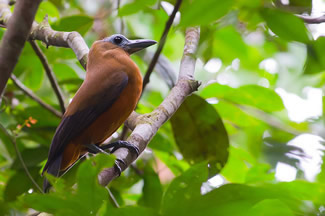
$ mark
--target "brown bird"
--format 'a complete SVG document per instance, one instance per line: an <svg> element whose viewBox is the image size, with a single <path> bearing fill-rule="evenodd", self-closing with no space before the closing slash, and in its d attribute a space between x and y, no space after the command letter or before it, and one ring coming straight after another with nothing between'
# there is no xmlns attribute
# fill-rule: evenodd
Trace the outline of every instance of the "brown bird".
<svg viewBox="0 0 325 216"><path fill-rule="evenodd" d="M142 91L142 77L139 68L130 57L131 54L157 43L152 40L130 40L121 34L116 34L94 43L91 48L88 57L86 77L84 81L69 105L56 131L51 144L49 152L48 159L43 171L56 176L66 170L72 165L81 157L88 152L95 153L102 151L102 149L113 148L112 152L121 147L129 148L139 154L139 150L134 146L124 141L120 141L101 147L99 145L114 133L128 117L135 108ZM43 187L44 191L48 191L51 186L45 177Z"/></svg>

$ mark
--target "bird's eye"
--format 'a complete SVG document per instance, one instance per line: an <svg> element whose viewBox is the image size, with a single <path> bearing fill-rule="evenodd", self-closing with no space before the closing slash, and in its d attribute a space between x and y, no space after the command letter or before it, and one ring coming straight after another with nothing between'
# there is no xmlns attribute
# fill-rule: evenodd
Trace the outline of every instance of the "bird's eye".
<svg viewBox="0 0 325 216"><path fill-rule="evenodd" d="M114 39L114 41L116 44L120 44L122 41L123 40L122 37L118 36L117 35Z"/></svg>

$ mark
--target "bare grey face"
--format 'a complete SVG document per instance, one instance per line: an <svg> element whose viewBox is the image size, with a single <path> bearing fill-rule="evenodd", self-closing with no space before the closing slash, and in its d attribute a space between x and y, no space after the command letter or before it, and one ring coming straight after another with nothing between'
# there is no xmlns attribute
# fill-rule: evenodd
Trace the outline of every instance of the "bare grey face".
<svg viewBox="0 0 325 216"><path fill-rule="evenodd" d="M156 44L157 42L153 40L144 39L134 40L130 40L123 35L119 34L115 34L103 39L104 42L109 42L116 45L120 47L130 54L134 53L152 45Z"/></svg>
<svg viewBox="0 0 325 216"><path fill-rule="evenodd" d="M129 39L128 39L123 35L119 34L115 34L103 39L103 41L108 42L109 42L118 46L119 46L124 49L129 42L130 42Z"/></svg>

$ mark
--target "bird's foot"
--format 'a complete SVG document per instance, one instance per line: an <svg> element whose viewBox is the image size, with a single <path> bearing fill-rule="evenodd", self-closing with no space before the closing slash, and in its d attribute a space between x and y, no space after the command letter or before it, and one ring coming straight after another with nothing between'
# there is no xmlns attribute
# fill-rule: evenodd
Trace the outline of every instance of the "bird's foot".
<svg viewBox="0 0 325 216"><path fill-rule="evenodd" d="M125 167L126 165L126 164L124 160L120 159L116 159L114 167L117 171L118 172L118 176L120 176L122 172L122 167L121 169L120 163L124 165Z"/></svg>
<svg viewBox="0 0 325 216"><path fill-rule="evenodd" d="M138 147L133 145L126 141L124 141L120 140L115 142L99 147L100 148L103 150L104 150L108 149L113 148L110 152L110 153L114 153L117 149L122 148L126 148L130 150L131 151L136 154L137 158L139 156L140 152L139 148Z"/></svg>
<svg viewBox="0 0 325 216"><path fill-rule="evenodd" d="M94 144L90 144L86 145L88 152L93 154L102 153L106 154L113 153L118 149L121 148L126 148L135 153L137 157L139 156L140 152L139 148L133 145L126 141L117 141L113 143L112 143L102 146L98 146ZM114 166L120 176L122 172L122 169L120 164L122 164L125 166L126 166L126 162L121 159L116 159L115 164L115 166ZM104 150L106 150L111 148L113 148L109 153Z"/></svg>
<svg viewBox="0 0 325 216"><path fill-rule="evenodd" d="M86 145L85 145L89 153L94 154L100 153L109 154L108 152L104 151L105 150L100 147L94 144L88 144Z"/></svg>

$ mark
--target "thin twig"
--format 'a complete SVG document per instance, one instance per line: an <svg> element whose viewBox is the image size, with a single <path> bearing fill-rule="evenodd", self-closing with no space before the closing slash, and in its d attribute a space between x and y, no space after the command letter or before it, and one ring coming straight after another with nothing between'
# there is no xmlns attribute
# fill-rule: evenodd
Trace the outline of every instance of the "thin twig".
<svg viewBox="0 0 325 216"><path fill-rule="evenodd" d="M324 23L325 21L325 15L323 15L319 17L308 17L300 15L295 15L302 19L305 23L312 24L317 24Z"/></svg>
<svg viewBox="0 0 325 216"><path fill-rule="evenodd" d="M43 193L42 189L40 187L36 182L32 176L31 175L21 155L17 145L15 136L11 136L8 131L4 128L2 124L0 124L0 127L1 129L6 135L10 140L12 143L15 149L15 151L20 162L23 168L26 173L26 174L31 181L38 190L42 193Z"/></svg>
<svg viewBox="0 0 325 216"><path fill-rule="evenodd" d="M119 20L120 20L120 33L123 34L124 34L124 24L123 19L121 16ZM121 0L117 0L117 11L119 11L120 7Z"/></svg>
<svg viewBox="0 0 325 216"><path fill-rule="evenodd" d="M124 123L122 130L122 132L121 132L119 137L118 140L126 140L129 130L129 129Z"/></svg>
<svg viewBox="0 0 325 216"><path fill-rule="evenodd" d="M106 188L109 194L110 198L114 204L116 208L120 208L120 206L117 201L110 189L106 186Z"/></svg>
<svg viewBox="0 0 325 216"><path fill-rule="evenodd" d="M178 12L179 9L182 2L182 0L177 0L172 13L169 18L165 26L165 28L161 37L159 43L158 47L150 64L145 74L143 81L143 87L142 89L144 90L146 86L149 82L150 80L150 76L153 71L156 64L158 60L160 53L161 53L166 41L168 33L171 27L177 12Z"/></svg>
<svg viewBox="0 0 325 216"><path fill-rule="evenodd" d="M46 103L34 93L28 88L13 74L12 73L11 78L12 80L17 87L21 90L28 96L39 104L44 108L51 112L52 113L56 116L60 118L62 117L62 114L54 108Z"/></svg>
<svg viewBox="0 0 325 216"><path fill-rule="evenodd" d="M50 66L48 62L46 57L40 48L35 41L29 40L31 41L29 41L32 47L39 58L45 70L50 82L53 89L59 102L62 113L62 114L65 112L64 97L61 90L59 85L55 77L55 75Z"/></svg>

